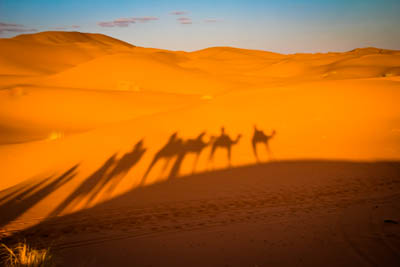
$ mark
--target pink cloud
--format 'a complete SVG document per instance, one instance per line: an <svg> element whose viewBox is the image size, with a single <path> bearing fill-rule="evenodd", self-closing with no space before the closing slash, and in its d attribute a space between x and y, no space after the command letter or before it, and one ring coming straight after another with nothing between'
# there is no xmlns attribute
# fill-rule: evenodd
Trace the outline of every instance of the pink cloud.
<svg viewBox="0 0 400 267"><path fill-rule="evenodd" d="M0 27L24 27L24 25L20 24L12 24L8 23L0 22Z"/></svg>
<svg viewBox="0 0 400 267"><path fill-rule="evenodd" d="M32 32L36 32L37 30L32 28L28 28L25 26L21 24L16 24L0 22L0 34L6 33L9 32L19 33Z"/></svg>
<svg viewBox="0 0 400 267"><path fill-rule="evenodd" d="M113 21L113 22L115 26L122 27L128 27L130 23L131 24L136 23L136 21L131 18L120 18Z"/></svg>
<svg viewBox="0 0 400 267"><path fill-rule="evenodd" d="M192 19L187 17L180 17L176 19L178 20L177 21L181 24L192 24Z"/></svg>
<svg viewBox="0 0 400 267"><path fill-rule="evenodd" d="M98 22L97 25L101 27L114 27L117 25L113 24L115 23L111 21L109 22Z"/></svg>
<svg viewBox="0 0 400 267"><path fill-rule="evenodd" d="M135 17L131 19L135 19L133 20L140 22L144 23L142 22L155 21L160 19L156 17L152 17L148 16L150 17Z"/></svg>
<svg viewBox="0 0 400 267"><path fill-rule="evenodd" d="M158 18L156 17L133 17L129 18L119 18L112 21L110 21L98 22L97 25L103 27L127 27L131 24L137 23L138 22L142 23L152 21L158 20Z"/></svg>
<svg viewBox="0 0 400 267"><path fill-rule="evenodd" d="M172 15L184 15L189 13L186 11L173 11L169 13Z"/></svg>

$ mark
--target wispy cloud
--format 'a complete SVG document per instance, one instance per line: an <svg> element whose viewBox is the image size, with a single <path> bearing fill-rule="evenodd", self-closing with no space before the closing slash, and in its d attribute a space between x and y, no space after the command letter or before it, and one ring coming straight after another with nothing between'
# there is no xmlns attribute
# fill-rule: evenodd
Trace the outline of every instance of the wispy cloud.
<svg viewBox="0 0 400 267"><path fill-rule="evenodd" d="M134 24L138 22L140 23L144 23L146 22L159 20L159 18L155 17L147 16L145 17L137 17L123 18L119 18L112 21L106 21L98 22L97 25L103 27L127 27L131 24Z"/></svg>
<svg viewBox="0 0 400 267"><path fill-rule="evenodd" d="M169 13L172 15L185 15L189 13L186 11L173 11Z"/></svg>
<svg viewBox="0 0 400 267"><path fill-rule="evenodd" d="M114 27L117 25L112 21L110 22L97 22L97 25L101 27Z"/></svg>
<svg viewBox="0 0 400 267"><path fill-rule="evenodd" d="M32 32L36 32L37 30L32 28L28 28L25 26L21 24L16 24L10 23L0 22L0 34L7 33L19 33Z"/></svg>
<svg viewBox="0 0 400 267"><path fill-rule="evenodd" d="M213 18L207 18L209 19L205 19L204 22L209 23L214 23L221 22L221 20Z"/></svg>
<svg viewBox="0 0 400 267"><path fill-rule="evenodd" d="M146 23L145 22L160 20L158 19L160 18L155 17L147 16L149 17L137 17L131 18L138 22Z"/></svg>
<svg viewBox="0 0 400 267"><path fill-rule="evenodd" d="M134 19L130 18L120 18L118 19L117 19L113 21L114 25L118 26L119 27L127 27L130 25L128 24L133 24L137 22Z"/></svg>
<svg viewBox="0 0 400 267"><path fill-rule="evenodd" d="M20 24L12 24L8 23L0 22L0 27L24 27L24 25Z"/></svg>
<svg viewBox="0 0 400 267"><path fill-rule="evenodd" d="M181 24L192 24L192 19L187 17L180 17L176 19L178 20L177 21Z"/></svg>
<svg viewBox="0 0 400 267"><path fill-rule="evenodd" d="M174 11L170 12L171 15L180 16L177 19L177 21L181 24L191 24L193 23L191 18L187 17L183 17L182 15L186 15L190 12L184 11Z"/></svg>

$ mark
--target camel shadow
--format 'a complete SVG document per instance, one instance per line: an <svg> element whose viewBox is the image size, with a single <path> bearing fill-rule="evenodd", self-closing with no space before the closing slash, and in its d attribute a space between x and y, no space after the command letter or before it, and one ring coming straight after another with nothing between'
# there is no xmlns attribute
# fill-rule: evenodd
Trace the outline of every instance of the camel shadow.
<svg viewBox="0 0 400 267"><path fill-rule="evenodd" d="M251 142L252 142L252 146L253 152L256 158L256 160L259 164L260 160L257 151L257 144L264 144L266 148L267 153L270 159L272 159L274 158L272 154L272 152L269 146L269 141L276 135L276 131L274 130L273 129L270 135L265 134L262 130L257 129L256 125L254 125L254 133Z"/></svg>
<svg viewBox="0 0 400 267"><path fill-rule="evenodd" d="M118 161L113 169L108 176L109 184L106 192L109 196L114 190L133 166L137 164L147 150L143 146L143 140L140 140L133 148L132 150L121 157Z"/></svg>
<svg viewBox="0 0 400 267"><path fill-rule="evenodd" d="M217 138L216 136L215 140L212 145L211 151L209 157L209 162L213 163L214 156L217 149L225 149L227 152L228 166L231 167L231 154L232 146L237 145L240 140L242 136L241 133L237 135L236 139L232 139L230 136L225 133L225 128L221 126L221 133Z"/></svg>
<svg viewBox="0 0 400 267"><path fill-rule="evenodd" d="M205 148L213 143L214 137L211 136L208 142L204 141L204 137L206 133L207 132L202 132L195 138L191 138L183 141L181 148L181 149L177 154L177 158L172 168L168 177L170 179L178 176L181 165L186 155L190 154L194 154L195 158L193 162L192 170L192 174L194 173L201 153Z"/></svg>
<svg viewBox="0 0 400 267"><path fill-rule="evenodd" d="M154 156L150 164L141 181L140 185L144 185L147 177L156 164L161 160L165 160L161 175L163 174L170 164L173 159L175 159L174 163L167 177L169 180L178 176L183 162L186 156L192 154L195 156L192 168L192 174L194 173L200 156L202 152L206 147L211 146L211 153L209 157L209 161L212 161L216 150L220 148L227 150L228 164L229 168L231 165L231 147L239 142L241 135L240 133L234 141L225 132L223 126L221 129L221 135L217 137L211 136L208 141L203 140L207 132L202 132L197 136L193 138L185 139L179 137L177 132L173 133L169 138L166 144L161 148L158 151Z"/></svg>
<svg viewBox="0 0 400 267"><path fill-rule="evenodd" d="M105 187L106 189L106 195L110 195L126 175L139 161L145 152L146 150L143 146L143 140L140 140L132 149L131 151L126 153L118 160L116 154L113 155L106 160L99 169L86 179L49 215L54 216L68 208L72 208L86 199L85 203L85 207L89 206Z"/></svg>
<svg viewBox="0 0 400 267"><path fill-rule="evenodd" d="M149 174L154 167L160 160L165 160L164 165L162 169L162 172L164 172L173 158L181 154L183 149L183 139L178 137L178 132L174 132L169 138L166 144L161 148L158 151L154 156L142 179L140 183L140 185L144 185Z"/></svg>
<svg viewBox="0 0 400 267"><path fill-rule="evenodd" d="M116 154L114 154L103 163L101 167L97 170L90 176L82 182L78 188L73 192L60 204L51 212L50 216L54 216L60 213L68 207L71 207L77 205L86 197L93 199L101 190L106 183L107 183L106 178L106 174L109 169L115 164L116 160Z"/></svg>

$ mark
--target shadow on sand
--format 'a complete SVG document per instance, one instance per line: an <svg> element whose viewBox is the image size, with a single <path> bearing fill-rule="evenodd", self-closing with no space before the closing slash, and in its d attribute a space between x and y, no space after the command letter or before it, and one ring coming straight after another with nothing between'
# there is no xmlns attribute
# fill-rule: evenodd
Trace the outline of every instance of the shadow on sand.
<svg viewBox="0 0 400 267"><path fill-rule="evenodd" d="M221 203L220 212L236 212L237 206L244 201L253 208L259 205L275 206L298 204L307 201L318 199L317 203L322 203L322 197L331 202L333 193L337 199L351 199L356 193L375 192L383 183L386 189L388 184L395 190L399 188L400 182L400 162L361 162L318 160L300 160L296 161L278 161L237 167L194 174L177 179L170 179L144 187L139 187L114 198L86 209L60 217L52 217L33 227L22 231L4 240L13 243L28 235L38 246L47 245L50 240L56 242L53 238L61 233L74 235L85 234L89 228L100 228L102 232L111 227L111 234L115 227L119 229L119 224L124 225L124 219L131 230L145 218L152 218L139 213L142 208L150 209L167 205L171 205L174 215L182 213L184 218L189 210L193 213L194 218L199 215L192 211L204 212L204 205L228 199L232 202ZM156 214L166 214L170 211L166 207L161 210L157 210ZM184 205L180 213L177 203ZM138 217L133 223L129 215ZM249 197L244 200L243 196L252 196L257 193L257 197ZM163 218L153 217L157 223ZM91 218L91 220L82 220L82 218ZM73 233L67 229L74 229Z"/></svg>
<svg viewBox="0 0 400 267"><path fill-rule="evenodd" d="M105 195L110 195L126 175L140 160L146 150L143 146L143 140L140 140L131 150L123 155L118 159L116 153L110 157L91 175L87 178L60 204L53 210L49 216L56 216L66 209L75 207L83 202L86 208L96 197L99 193L104 191ZM36 182L32 184L23 184L7 189L0 193L0 226L4 226L21 215L29 209L34 206L53 192L72 180L78 174L77 170L79 165L75 165L59 177L49 177Z"/></svg>

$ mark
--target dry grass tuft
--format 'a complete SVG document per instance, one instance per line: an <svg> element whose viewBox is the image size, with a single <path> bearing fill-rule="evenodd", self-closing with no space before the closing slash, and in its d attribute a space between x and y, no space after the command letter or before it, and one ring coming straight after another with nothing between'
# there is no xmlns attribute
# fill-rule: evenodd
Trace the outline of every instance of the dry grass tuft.
<svg viewBox="0 0 400 267"><path fill-rule="evenodd" d="M50 267L55 266L53 259L53 257L50 253L50 249L43 249L39 250L31 247L25 242L19 243L14 247L10 248L4 244L1 244L2 249L0 253L1 258L2 262L5 266L12 267Z"/></svg>

